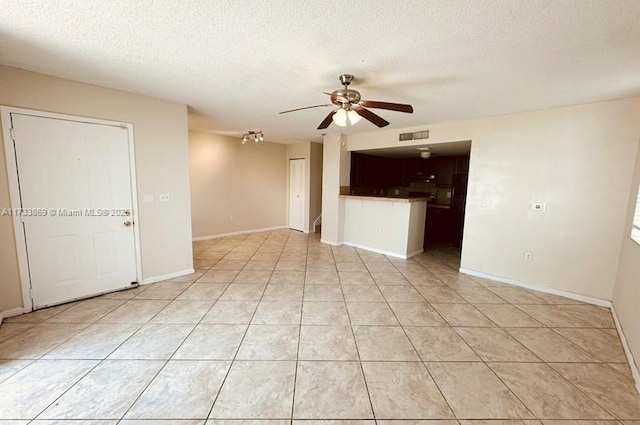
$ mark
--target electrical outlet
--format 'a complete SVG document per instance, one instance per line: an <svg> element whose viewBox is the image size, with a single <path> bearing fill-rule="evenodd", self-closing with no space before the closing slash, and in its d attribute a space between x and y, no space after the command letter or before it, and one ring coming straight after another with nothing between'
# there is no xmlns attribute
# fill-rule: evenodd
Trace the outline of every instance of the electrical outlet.
<svg viewBox="0 0 640 425"><path fill-rule="evenodd" d="M524 257L524 261L527 262L532 262L533 260L533 254L530 252L525 252Z"/></svg>
<svg viewBox="0 0 640 425"><path fill-rule="evenodd" d="M489 209L490 205L489 200L485 199L482 199L480 202L480 208L483 209Z"/></svg>
<svg viewBox="0 0 640 425"><path fill-rule="evenodd" d="M376 234L379 234L377 235L381 234L381 229L379 228L376 229Z"/></svg>
<svg viewBox="0 0 640 425"><path fill-rule="evenodd" d="M545 210L545 203L539 202L533 202L531 205L531 210L534 211L541 212Z"/></svg>
<svg viewBox="0 0 640 425"><path fill-rule="evenodd" d="M163 194L159 194L159 201L162 202L168 202L170 199L170 195L165 193Z"/></svg>

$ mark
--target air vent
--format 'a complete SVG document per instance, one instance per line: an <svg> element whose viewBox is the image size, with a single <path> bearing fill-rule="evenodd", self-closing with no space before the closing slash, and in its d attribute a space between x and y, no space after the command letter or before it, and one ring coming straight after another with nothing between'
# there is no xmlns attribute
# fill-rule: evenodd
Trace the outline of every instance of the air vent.
<svg viewBox="0 0 640 425"><path fill-rule="evenodd" d="M423 139L428 139L429 137L429 130L423 130L425 131L414 132L413 135L414 140Z"/></svg>
<svg viewBox="0 0 640 425"><path fill-rule="evenodd" d="M399 141L407 141L424 139L428 139L429 137L429 130L423 130L425 131L421 131L410 133L401 133L399 136Z"/></svg>
<svg viewBox="0 0 640 425"><path fill-rule="evenodd" d="M412 133L401 133L399 136L399 141L408 141L413 140L414 136L414 134Z"/></svg>

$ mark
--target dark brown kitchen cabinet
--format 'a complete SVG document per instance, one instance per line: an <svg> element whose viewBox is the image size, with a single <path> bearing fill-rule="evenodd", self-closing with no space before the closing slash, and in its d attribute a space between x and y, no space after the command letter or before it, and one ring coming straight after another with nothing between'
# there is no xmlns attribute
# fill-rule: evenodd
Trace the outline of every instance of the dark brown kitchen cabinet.
<svg viewBox="0 0 640 425"><path fill-rule="evenodd" d="M429 247L440 245L448 245L450 240L451 230L451 210L446 208L429 207L428 205L427 212L424 239L424 245L425 249Z"/></svg>
<svg viewBox="0 0 640 425"><path fill-rule="evenodd" d="M440 186L451 186L452 182L453 175L455 174L456 162L456 158L438 158L436 177L437 185Z"/></svg>

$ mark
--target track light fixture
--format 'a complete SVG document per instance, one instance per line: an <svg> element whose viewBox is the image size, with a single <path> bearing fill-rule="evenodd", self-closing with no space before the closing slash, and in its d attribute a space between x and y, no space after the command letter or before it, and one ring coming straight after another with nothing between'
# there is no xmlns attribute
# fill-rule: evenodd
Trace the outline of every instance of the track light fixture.
<svg viewBox="0 0 640 425"><path fill-rule="evenodd" d="M262 129L261 131L249 131L242 136L242 144L246 144L249 140L253 139L254 142L260 142L264 141L264 137Z"/></svg>

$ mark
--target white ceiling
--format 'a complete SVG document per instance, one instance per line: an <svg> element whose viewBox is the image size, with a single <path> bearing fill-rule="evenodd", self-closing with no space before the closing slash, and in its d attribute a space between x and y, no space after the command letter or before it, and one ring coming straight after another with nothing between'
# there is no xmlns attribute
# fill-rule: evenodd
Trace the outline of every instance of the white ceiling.
<svg viewBox="0 0 640 425"><path fill-rule="evenodd" d="M157 97L190 105L190 128L236 135L247 130L264 130L267 141L322 140L316 127L329 110L315 109L278 116L278 111L327 102L328 97L321 92L339 88L338 74L353 73L358 79L351 87L361 91L365 99L407 103L414 105L415 114L379 111L395 128L450 121L640 95L640 1L636 0L319 0L315 1L259 0L162 1L142 0L60 0L51 2L12 0L2 2L0 17L0 60L2 64ZM370 131L376 127L364 120L348 132ZM327 131L337 130L334 124Z"/></svg>
<svg viewBox="0 0 640 425"><path fill-rule="evenodd" d="M370 149L357 151L357 152L370 155L391 158L404 158L419 157L422 148L427 148L433 155L442 156L470 155L471 141L460 141L458 142L454 142L407 146L400 146L389 148Z"/></svg>

